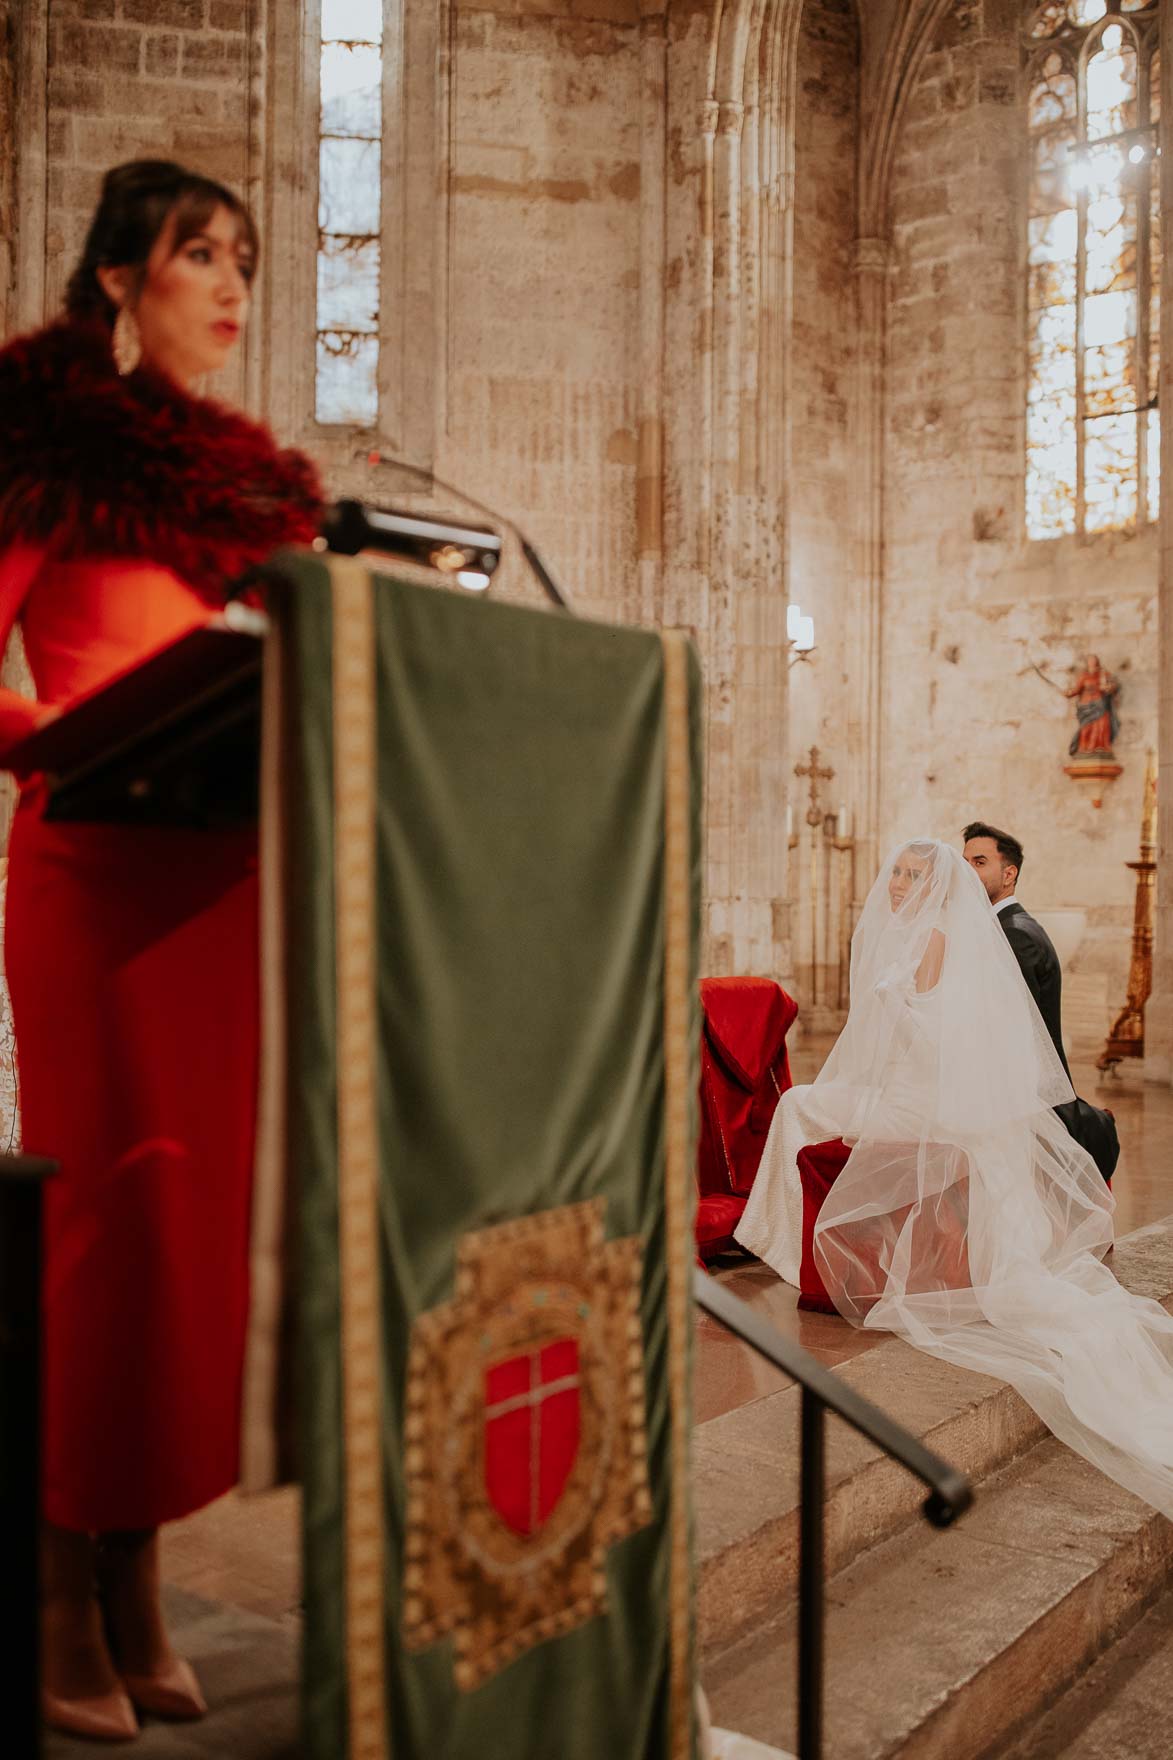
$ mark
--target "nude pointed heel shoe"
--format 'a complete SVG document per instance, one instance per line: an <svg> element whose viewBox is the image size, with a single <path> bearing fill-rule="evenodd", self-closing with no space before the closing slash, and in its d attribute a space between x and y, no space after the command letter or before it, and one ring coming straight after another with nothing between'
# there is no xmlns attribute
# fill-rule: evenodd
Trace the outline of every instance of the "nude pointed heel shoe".
<svg viewBox="0 0 1173 1760"><path fill-rule="evenodd" d="M207 1706L194 1671L188 1661L175 1657L159 1671L149 1675L122 1674L121 1678L127 1694L138 1710L165 1719L179 1721L196 1721L206 1714Z"/></svg>
<svg viewBox="0 0 1173 1760"><path fill-rule="evenodd" d="M81 1699L63 1698L43 1688L42 1693L42 1715L47 1725L61 1732L93 1740L114 1742L132 1740L139 1735L139 1727L131 1699L124 1690L117 1689L101 1696Z"/></svg>

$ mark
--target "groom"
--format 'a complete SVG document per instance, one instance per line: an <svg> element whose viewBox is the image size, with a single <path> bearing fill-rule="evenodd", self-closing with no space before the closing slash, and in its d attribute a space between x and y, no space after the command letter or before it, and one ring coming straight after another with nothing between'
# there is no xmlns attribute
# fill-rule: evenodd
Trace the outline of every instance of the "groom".
<svg viewBox="0 0 1173 1760"><path fill-rule="evenodd" d="M1061 968L1055 948L1042 926L1026 912L1014 894L1023 863L1023 847L1015 837L983 822L973 822L964 829L964 859L974 868L987 893L1065 1071L1071 1077L1062 1041L1061 1012ZM1077 1098L1054 1109L1070 1135L1090 1154L1104 1178L1110 1181L1119 1156L1119 1142L1112 1113Z"/></svg>

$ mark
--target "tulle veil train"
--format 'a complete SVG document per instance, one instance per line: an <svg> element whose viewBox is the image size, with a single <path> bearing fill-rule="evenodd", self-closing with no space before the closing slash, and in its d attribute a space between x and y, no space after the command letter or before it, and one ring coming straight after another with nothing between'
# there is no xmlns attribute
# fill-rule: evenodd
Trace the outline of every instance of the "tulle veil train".
<svg viewBox="0 0 1173 1760"><path fill-rule="evenodd" d="M980 882L956 850L926 837L898 846L870 891L852 941L849 1020L815 1082L784 1095L737 1238L791 1281L796 1281L799 1184L794 1158L801 1145L843 1136L852 1151L818 1218L813 1253L838 1311L858 1326L895 1332L926 1353L1011 1383L1058 1437L1121 1484L1173 1518L1173 1320L1157 1302L1128 1293L1102 1261L1113 1241L1113 1200L1089 1155L1071 1138L1051 1109L1073 1097L1072 1088Z"/></svg>

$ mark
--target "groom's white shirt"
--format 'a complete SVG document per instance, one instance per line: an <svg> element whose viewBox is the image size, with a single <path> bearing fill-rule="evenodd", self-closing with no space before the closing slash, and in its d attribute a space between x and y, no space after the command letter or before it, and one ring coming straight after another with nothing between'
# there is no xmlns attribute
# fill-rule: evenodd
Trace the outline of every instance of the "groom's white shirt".
<svg viewBox="0 0 1173 1760"><path fill-rule="evenodd" d="M1010 894L993 907L995 914L999 914L1010 905L1017 902L1016 898L1014 894Z"/></svg>

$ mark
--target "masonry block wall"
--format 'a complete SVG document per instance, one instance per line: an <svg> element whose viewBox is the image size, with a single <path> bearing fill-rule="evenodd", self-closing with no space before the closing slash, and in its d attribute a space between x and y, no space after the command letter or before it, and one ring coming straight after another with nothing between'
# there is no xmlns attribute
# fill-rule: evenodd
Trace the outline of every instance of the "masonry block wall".
<svg viewBox="0 0 1173 1760"><path fill-rule="evenodd" d="M1123 864L1137 855L1145 753L1156 738L1156 530L1030 544L1024 540L1024 384L1025 122L1019 60L1020 8L1011 0L957 0L945 13L910 98L892 177L894 267L888 318L884 624L885 721L883 818L896 837L921 830L951 838L975 815L1017 831L1028 851L1020 892L1029 908L1046 914L1065 959L1068 1033L1080 1050L1097 1048L1126 992L1135 881ZM1097 811L1062 772L1075 719L1070 705L1033 667L1066 685L1068 667L1090 648L1124 681L1117 755L1126 768Z"/></svg>
<svg viewBox="0 0 1173 1760"><path fill-rule="evenodd" d="M449 253L447 392L437 469L514 516L525 526L579 610L613 618L629 614L635 579L636 361L640 214L638 12L635 0L497 0L487 7L461 0L454 13L450 71Z"/></svg>
<svg viewBox="0 0 1173 1760"><path fill-rule="evenodd" d="M81 246L105 169L121 161L140 156L177 157L239 189L247 179L249 4L244 0L49 0L48 157L47 191L49 220L46 242L46 304L55 310Z"/></svg>
<svg viewBox="0 0 1173 1760"><path fill-rule="evenodd" d="M586 612L679 624L696 631L709 676L709 966L793 976L797 886L777 834L798 753L817 742L842 776L859 773L859 752L839 750L862 665L845 632L861 587L850 537L859 458L851 452L857 341L853 241L861 50L855 0L778 0L796 65L794 113L778 117L775 165L793 162L791 255L784 269L789 330L770 312L771 347L789 349L780 381L759 364L757 461L770 452L769 472L738 484L714 350L747 288L782 285L753 249L754 177L743 181L740 244L731 231L720 169L755 103L737 83L717 91L726 18L731 46L759 13L748 5L672 0L662 25L645 0L455 0L444 16L436 213L444 213L434 457L438 472L517 518ZM1017 0L950 0L910 97L894 168L886 376L883 799L885 828L954 834L974 811L1029 829L1024 897L1065 926L1069 991L1088 1040L1123 996L1144 749L1156 732L1155 533L1031 546L1022 541L1023 154ZM33 301L56 307L106 166L137 153L176 155L252 193L312 178L314 140L295 140L280 115L303 16L299 0L28 0L20 15L47 27L46 231ZM1124 679L1121 778L1097 815L1061 773L1073 717L1031 663L1056 677L1089 645ZM0 3L0 324L12 328L21 246L15 168L22 120L14 114L16 0ZM792 673L788 713L782 612L789 597L816 613L820 656ZM658 407L663 447L662 542L641 551L649 490L641 438ZM279 290L303 242L261 215L272 243L265 273ZM879 0L865 12L868 67L902 8ZM662 298L663 349L648 351L648 316ZM251 344L271 363L284 360L269 324ZM537 596L515 569L505 590ZM750 538L729 546L730 519Z"/></svg>
<svg viewBox="0 0 1173 1760"><path fill-rule="evenodd" d="M518 517L583 609L621 616L633 575L635 423L632 390L638 236L638 102L635 0L495 0L489 8L463 3L451 11L447 181L449 241L445 408L438 413L437 469ZM248 183L250 76L259 53L261 5L247 0L47 0L48 62L46 310L58 306L107 166L138 155L174 156L242 190ZM301 7L292 0L269 0L293 35L301 30ZM313 170L313 141L305 141L305 175ZM280 277L282 265L269 260L265 273ZM0 81L0 119L8 90Z"/></svg>

